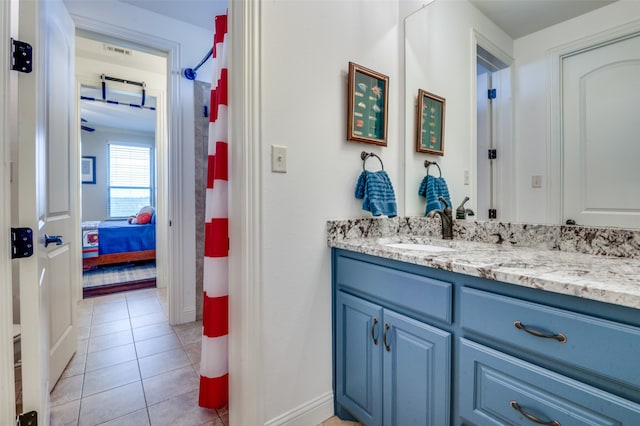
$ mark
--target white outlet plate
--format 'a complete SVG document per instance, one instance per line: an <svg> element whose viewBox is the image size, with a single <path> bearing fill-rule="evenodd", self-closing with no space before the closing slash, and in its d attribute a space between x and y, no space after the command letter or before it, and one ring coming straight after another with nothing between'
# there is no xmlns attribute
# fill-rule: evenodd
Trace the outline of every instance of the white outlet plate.
<svg viewBox="0 0 640 426"><path fill-rule="evenodd" d="M470 175L469 170L464 170L464 185L469 185L470 183Z"/></svg>
<svg viewBox="0 0 640 426"><path fill-rule="evenodd" d="M286 173L287 169L287 146L272 145L272 154L271 158L272 164L272 172L281 173Z"/></svg>

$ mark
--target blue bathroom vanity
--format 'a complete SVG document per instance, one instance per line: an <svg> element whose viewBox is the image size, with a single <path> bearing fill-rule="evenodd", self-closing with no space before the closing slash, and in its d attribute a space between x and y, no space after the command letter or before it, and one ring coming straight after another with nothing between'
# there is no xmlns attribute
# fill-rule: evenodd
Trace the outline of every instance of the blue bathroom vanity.
<svg viewBox="0 0 640 426"><path fill-rule="evenodd" d="M425 426L464 425L640 425L640 262L635 259L605 257L588 254L510 245L428 239L428 251L414 238L409 240L411 246L392 244L407 240L407 235L390 238L363 238L330 240L332 258L333 338L335 411L340 418L357 420L365 425ZM438 252L437 246L449 249Z"/></svg>

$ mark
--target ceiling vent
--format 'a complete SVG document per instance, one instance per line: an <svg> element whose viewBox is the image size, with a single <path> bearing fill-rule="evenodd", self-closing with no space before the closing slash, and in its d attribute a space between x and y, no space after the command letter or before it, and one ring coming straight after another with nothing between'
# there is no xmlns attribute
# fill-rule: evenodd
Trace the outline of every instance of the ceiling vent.
<svg viewBox="0 0 640 426"><path fill-rule="evenodd" d="M131 56L133 55L133 51L131 50L116 46L104 44L104 49L110 52L127 56Z"/></svg>

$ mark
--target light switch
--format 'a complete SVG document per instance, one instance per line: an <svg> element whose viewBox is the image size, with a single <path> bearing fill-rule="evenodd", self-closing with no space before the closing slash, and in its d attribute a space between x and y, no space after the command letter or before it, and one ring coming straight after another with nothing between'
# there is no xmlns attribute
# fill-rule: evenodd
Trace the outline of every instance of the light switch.
<svg viewBox="0 0 640 426"><path fill-rule="evenodd" d="M531 177L531 187L534 188L541 188L542 186L542 176L540 175L535 175Z"/></svg>
<svg viewBox="0 0 640 426"><path fill-rule="evenodd" d="M469 170L464 170L464 185L469 185L470 183L470 175Z"/></svg>
<svg viewBox="0 0 640 426"><path fill-rule="evenodd" d="M287 169L287 151L286 153L287 148L286 146L272 145L272 172L282 173L286 173Z"/></svg>

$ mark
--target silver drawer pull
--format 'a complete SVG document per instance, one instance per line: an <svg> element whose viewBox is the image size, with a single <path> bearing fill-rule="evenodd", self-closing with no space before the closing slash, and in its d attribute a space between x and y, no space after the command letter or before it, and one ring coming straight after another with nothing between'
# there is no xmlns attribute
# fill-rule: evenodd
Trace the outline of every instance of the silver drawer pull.
<svg viewBox="0 0 640 426"><path fill-rule="evenodd" d="M373 319L373 323L371 327L371 335L374 345L377 345L378 343L378 339L375 334L375 330L376 326L378 323L378 318L374 316Z"/></svg>
<svg viewBox="0 0 640 426"><path fill-rule="evenodd" d="M547 334L527 327L519 321L514 321L514 325L517 329L522 330L537 337L544 338L554 339L564 344L567 340L567 338L563 333L551 334Z"/></svg>
<svg viewBox="0 0 640 426"><path fill-rule="evenodd" d="M556 420L550 421L545 421L541 420L535 416L524 411L520 405L514 400L510 401L510 406L521 414L526 418L534 423L549 426L561 426L560 422Z"/></svg>

